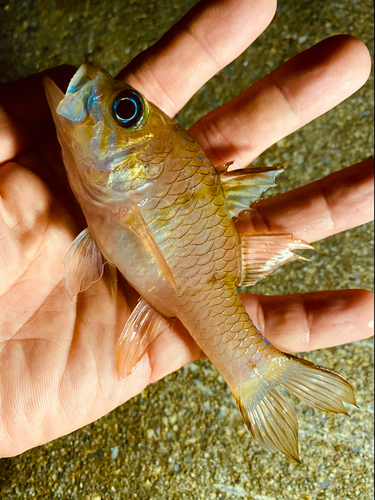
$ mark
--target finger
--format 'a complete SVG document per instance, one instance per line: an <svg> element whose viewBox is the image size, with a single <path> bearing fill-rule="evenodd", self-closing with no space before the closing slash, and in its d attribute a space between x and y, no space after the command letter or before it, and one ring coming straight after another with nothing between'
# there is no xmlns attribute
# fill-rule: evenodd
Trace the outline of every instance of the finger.
<svg viewBox="0 0 375 500"><path fill-rule="evenodd" d="M371 292L364 290L341 290L339 291L323 291L310 293L279 296L251 295L240 295L242 300L250 316L259 329L264 333L265 338L282 351L287 352L294 352L307 351L339 345L369 337L374 334L374 298Z"/></svg>
<svg viewBox="0 0 375 500"><path fill-rule="evenodd" d="M264 30L273 18L276 8L276 0L259 1L255 0L207 0L200 2L155 44L135 58L118 76L145 94L145 96L171 116L177 113L200 87L216 73L243 52Z"/></svg>
<svg viewBox="0 0 375 500"><path fill-rule="evenodd" d="M174 328L161 336L148 352L148 356L151 369L150 374L150 383L160 379L166 375L166 370L169 374L177 370L183 366L199 359L205 357L202 351L188 332L178 321Z"/></svg>
<svg viewBox="0 0 375 500"><path fill-rule="evenodd" d="M368 78L371 66L369 53L365 45L357 39L344 35L340 35L325 40L289 60L228 103L203 117L191 128L190 132L214 164L218 165L227 161L235 160L237 169L246 166L267 148L335 106L360 88Z"/></svg>
<svg viewBox="0 0 375 500"><path fill-rule="evenodd" d="M60 148L54 131L52 135L47 137L42 149L42 155L37 152L30 150L23 154L17 156L17 164L26 168L38 176L48 187L52 194L54 199L59 201L63 205L73 218L74 222L72 224L78 232L84 229L88 225L82 212L81 207L71 191L63 164L60 152Z"/></svg>
<svg viewBox="0 0 375 500"><path fill-rule="evenodd" d="M371 221L374 217L374 159L369 159L337 172L331 174L319 180L288 192L260 201L256 206L256 211L247 211L236 225L239 232L245 233L254 231L265 232L293 233L295 236L310 242L318 240Z"/></svg>
<svg viewBox="0 0 375 500"><path fill-rule="evenodd" d="M27 148L29 144L29 139L27 134L23 127L0 106L0 165L8 161Z"/></svg>

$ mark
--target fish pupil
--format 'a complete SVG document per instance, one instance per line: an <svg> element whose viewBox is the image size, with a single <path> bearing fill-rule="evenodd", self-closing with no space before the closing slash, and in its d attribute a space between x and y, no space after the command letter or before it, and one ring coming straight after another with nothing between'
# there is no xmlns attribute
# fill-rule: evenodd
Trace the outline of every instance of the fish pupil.
<svg viewBox="0 0 375 500"><path fill-rule="evenodd" d="M118 124L124 128L133 128L137 126L141 121L143 116L144 106L143 101L140 95L133 91L129 90L126 90L119 93L116 97L114 101L113 108L113 113L116 120Z"/></svg>
<svg viewBox="0 0 375 500"><path fill-rule="evenodd" d="M120 116L122 120L130 121L129 120L133 119L137 112L137 105L133 99L127 99L121 99L118 104L116 111L119 118Z"/></svg>

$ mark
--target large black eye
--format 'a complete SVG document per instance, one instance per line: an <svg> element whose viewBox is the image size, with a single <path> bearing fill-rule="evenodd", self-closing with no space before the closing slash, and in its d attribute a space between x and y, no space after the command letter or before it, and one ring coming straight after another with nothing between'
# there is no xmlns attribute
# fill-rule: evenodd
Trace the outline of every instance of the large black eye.
<svg viewBox="0 0 375 500"><path fill-rule="evenodd" d="M141 96L133 90L123 90L115 98L113 106L113 114L118 124L125 128L132 128L137 126L142 120L144 113L144 102Z"/></svg>

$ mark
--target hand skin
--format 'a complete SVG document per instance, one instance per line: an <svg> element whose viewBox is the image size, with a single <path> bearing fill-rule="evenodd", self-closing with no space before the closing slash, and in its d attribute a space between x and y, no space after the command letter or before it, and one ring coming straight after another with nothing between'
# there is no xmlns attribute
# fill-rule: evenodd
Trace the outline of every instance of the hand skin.
<svg viewBox="0 0 375 500"><path fill-rule="evenodd" d="M64 65L0 87L0 316L0 457L12 456L59 437L95 420L140 392L149 384L204 355L180 323L158 339L130 377L119 381L116 375L114 355L116 340L137 299L137 293L124 283L120 285L116 304L111 300L106 282L101 280L79 295L76 303L71 302L64 288L62 259L70 244L85 224L82 214L68 187L52 121L45 98L42 80L47 74L64 90L75 69ZM271 145L341 102L364 84L369 75L370 60L367 48L359 41L346 35L327 39L285 63L230 102L199 120L190 131L215 165L235 159L237 168L244 167ZM235 58L260 35L272 19L276 6L275 1L222 0L200 2L154 46L138 56L119 75L173 117L198 89L219 70ZM238 225L240 233L256 228L289 233L311 242L370 221L373 217L373 165L369 160L332 174L316 182L260 202L256 212L249 213ZM336 345L370 336L369 322L373 319L373 296L366 290L341 290L275 297L248 295L242 297L251 317L267 338L283 351L303 351ZM334 77L335 89L329 85Z"/></svg>

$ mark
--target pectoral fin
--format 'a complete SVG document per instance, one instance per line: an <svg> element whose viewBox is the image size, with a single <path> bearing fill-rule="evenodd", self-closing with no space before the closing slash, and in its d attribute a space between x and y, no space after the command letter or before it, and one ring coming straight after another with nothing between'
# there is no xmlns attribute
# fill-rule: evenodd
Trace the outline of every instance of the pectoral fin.
<svg viewBox="0 0 375 500"><path fill-rule="evenodd" d="M117 354L117 375L121 379L131 374L137 364L160 335L173 325L174 321L162 315L150 306L144 299L140 298L136 306L128 320L124 328L118 341Z"/></svg>
<svg viewBox="0 0 375 500"><path fill-rule="evenodd" d="M277 175L284 170L280 167L251 167L244 169L235 170L228 172L225 170L231 163L217 167L220 174L220 179L224 187L226 206L230 217L238 216L239 212L250 209L251 205L258 201L266 189L276 185L274 182Z"/></svg>
<svg viewBox="0 0 375 500"><path fill-rule="evenodd" d="M65 287L72 301L79 292L86 290L103 276L104 270L104 266L106 262L98 246L91 236L87 227L76 238L68 250L63 261L65 268ZM109 277L112 296L116 296L117 286L117 279L116 268L111 265L106 265L106 271Z"/></svg>
<svg viewBox="0 0 375 500"><path fill-rule="evenodd" d="M171 270L165 258L157 244L149 227L143 217L137 205L132 204L129 208L128 206L125 213L121 218L122 223L124 224L134 233L147 249L164 275L172 286L177 295L178 289Z"/></svg>
<svg viewBox="0 0 375 500"><path fill-rule="evenodd" d="M282 234L250 234L241 236L241 245L242 267L241 278L239 286L251 286L255 284L284 264L294 260L309 260L299 255L292 252L296 249L305 249L314 250L314 248L303 240L295 239L292 235Z"/></svg>

